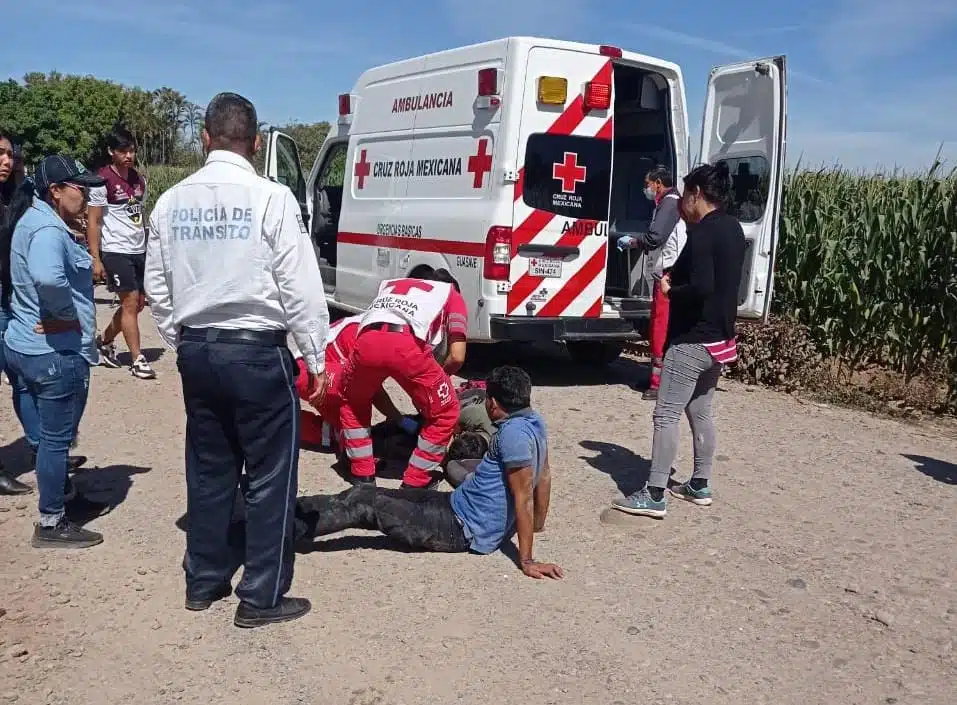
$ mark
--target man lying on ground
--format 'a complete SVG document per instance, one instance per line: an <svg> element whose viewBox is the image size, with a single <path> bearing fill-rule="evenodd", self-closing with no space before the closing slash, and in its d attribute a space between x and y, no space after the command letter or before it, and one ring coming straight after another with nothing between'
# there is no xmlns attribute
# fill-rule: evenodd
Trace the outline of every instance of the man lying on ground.
<svg viewBox="0 0 957 705"><path fill-rule="evenodd" d="M533 535L543 530L549 507L551 478L548 458L546 425L541 416L531 408L531 381L527 374L518 367L504 366L492 371L487 384L486 408L490 419L496 424L496 431L487 453L471 475L452 493L418 489L385 489L370 485L359 485L337 495L303 496L296 502L296 541L356 528L379 531L413 549L441 552L493 553L517 531L521 569L524 574L535 579L564 577L562 569L554 564L537 562L533 556Z"/></svg>

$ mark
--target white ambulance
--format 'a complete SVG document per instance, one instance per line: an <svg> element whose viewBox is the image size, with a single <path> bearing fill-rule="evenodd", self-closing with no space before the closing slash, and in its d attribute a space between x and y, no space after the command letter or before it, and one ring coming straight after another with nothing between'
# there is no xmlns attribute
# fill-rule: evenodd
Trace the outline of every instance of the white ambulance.
<svg viewBox="0 0 957 705"><path fill-rule="evenodd" d="M643 277L643 258L615 248L617 237L649 227L653 206L642 193L645 172L663 163L680 176L689 171L690 145L685 89L678 65L618 48L534 38L509 38L393 63L364 72L351 92L339 97L339 116L307 177L303 175L295 142L284 133L270 133L265 174L294 190L309 221L330 305L352 313L370 305L382 280L444 267L454 274L469 307L469 325L473 341L563 341L576 359L603 364L617 358L625 341L641 337L647 324L651 286ZM734 213L742 222L747 239L747 257L739 294L740 316L759 319L768 313L781 200L786 128L786 66L782 56L714 68L709 76L699 162L727 161L733 177Z"/></svg>

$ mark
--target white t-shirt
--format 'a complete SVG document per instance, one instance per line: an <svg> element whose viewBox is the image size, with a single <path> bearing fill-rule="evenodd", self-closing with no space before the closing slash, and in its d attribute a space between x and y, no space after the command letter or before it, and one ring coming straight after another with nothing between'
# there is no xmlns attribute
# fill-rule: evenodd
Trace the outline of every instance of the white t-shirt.
<svg viewBox="0 0 957 705"><path fill-rule="evenodd" d="M131 254L141 254L146 252L146 236L143 207L146 196L146 181L135 170L130 169L128 178L123 180L113 168L108 166L98 171L98 175L106 180L105 186L90 189L89 205L104 208L101 232L100 252Z"/></svg>

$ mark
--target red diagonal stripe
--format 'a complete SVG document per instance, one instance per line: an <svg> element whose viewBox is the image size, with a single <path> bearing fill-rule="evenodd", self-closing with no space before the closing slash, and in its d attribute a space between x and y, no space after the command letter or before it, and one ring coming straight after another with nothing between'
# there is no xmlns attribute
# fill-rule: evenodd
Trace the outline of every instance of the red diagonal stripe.
<svg viewBox="0 0 957 705"><path fill-rule="evenodd" d="M613 117L609 117L608 119L596 135L595 137L598 139L607 140L611 140L613 136Z"/></svg>
<svg viewBox="0 0 957 705"><path fill-rule="evenodd" d="M588 309L584 315L585 318L596 318L600 317L602 311L603 305L603 296L600 296L596 302Z"/></svg>
<svg viewBox="0 0 957 705"><path fill-rule="evenodd" d="M564 312L584 289L598 276L605 270L605 261L606 245L604 242L583 267L578 270L569 280L560 291L539 310L536 315L544 317L559 317Z"/></svg>
<svg viewBox="0 0 957 705"><path fill-rule="evenodd" d="M513 312L544 280L542 277L533 276L526 271L512 287L508 299L509 313ZM586 220L576 220L568 231L563 234L555 244L559 246L565 246L578 247L588 235L588 226L597 227L598 221Z"/></svg>

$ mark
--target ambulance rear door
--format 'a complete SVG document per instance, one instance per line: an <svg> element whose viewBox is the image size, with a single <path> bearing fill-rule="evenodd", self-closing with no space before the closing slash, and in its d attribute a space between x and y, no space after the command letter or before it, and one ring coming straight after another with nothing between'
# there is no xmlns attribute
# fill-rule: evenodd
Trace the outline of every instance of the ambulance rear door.
<svg viewBox="0 0 957 705"><path fill-rule="evenodd" d="M265 163L265 177L273 181L281 183L291 189L299 204L301 215L306 232L309 232L310 216L307 201L306 181L302 170L298 147L294 139L272 127L268 135Z"/></svg>
<svg viewBox="0 0 957 705"><path fill-rule="evenodd" d="M518 180L514 193L510 280L506 312L512 316L600 318L605 289L612 152L612 113L614 104L611 57L597 53L565 48L535 46L528 53L524 97L517 150Z"/></svg>
<svg viewBox="0 0 957 705"><path fill-rule="evenodd" d="M777 245L782 196L785 158L787 105L786 87L786 60L784 55L712 68L708 82L702 132L700 159L712 165L723 160L729 167L732 179L732 212L740 220L746 239L746 253L738 300L740 317L767 320L772 299L774 259Z"/></svg>

